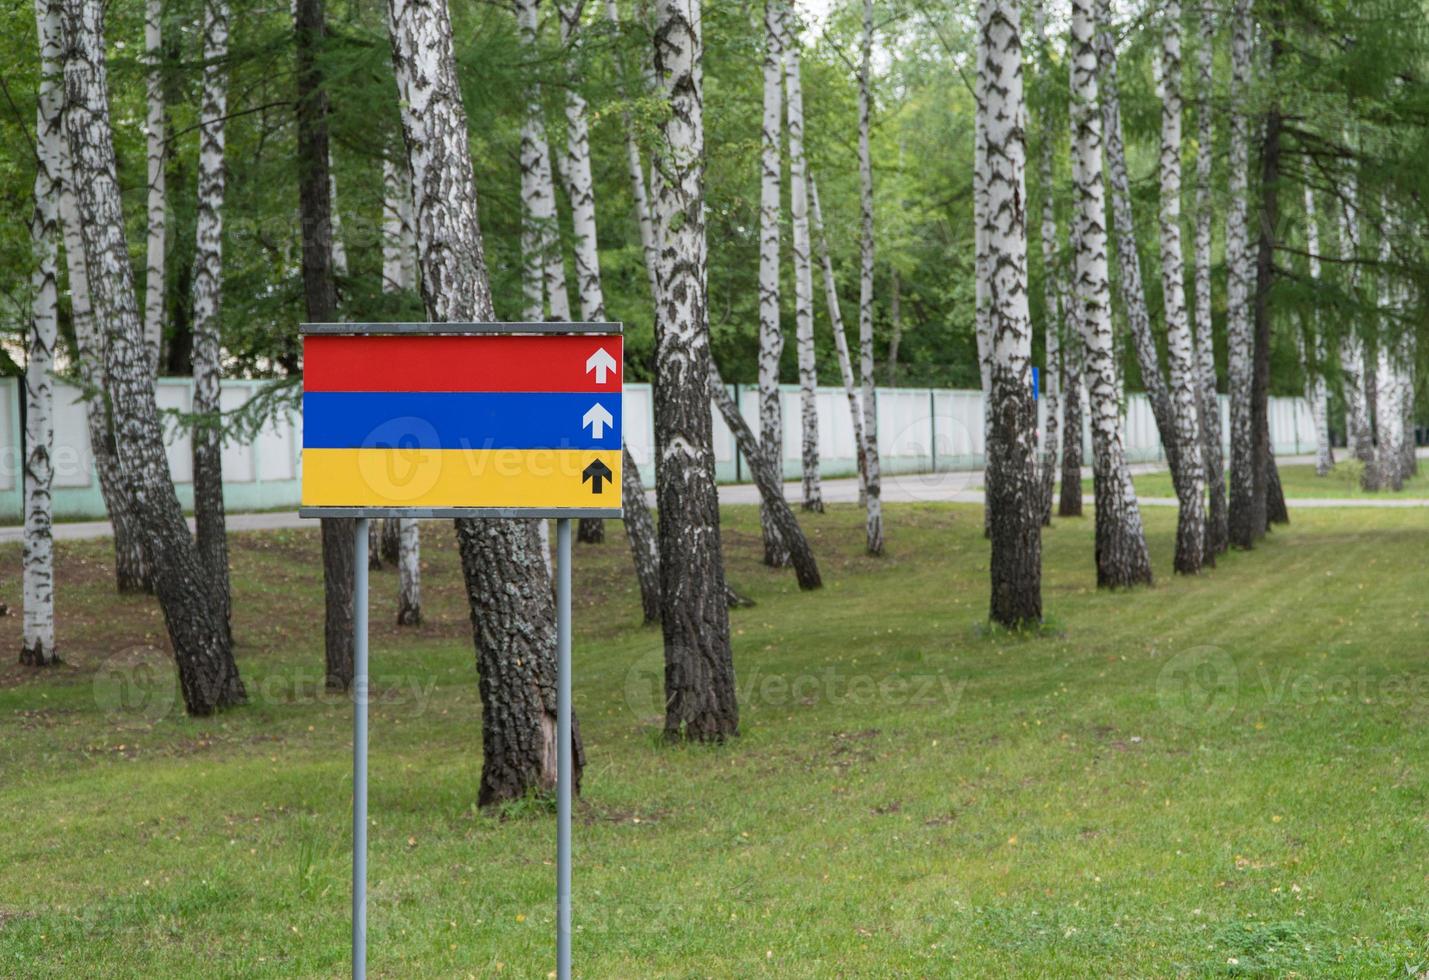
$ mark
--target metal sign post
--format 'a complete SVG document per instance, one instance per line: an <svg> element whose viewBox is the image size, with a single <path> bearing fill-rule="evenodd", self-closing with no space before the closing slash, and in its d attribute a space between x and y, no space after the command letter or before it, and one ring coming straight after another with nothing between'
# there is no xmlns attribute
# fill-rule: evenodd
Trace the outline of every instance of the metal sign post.
<svg viewBox="0 0 1429 980"><path fill-rule="evenodd" d="M568 980L571 969L571 820L573 785L571 685L571 519L621 517L623 343L620 324L603 323L304 324L302 517L355 517L352 976L365 979L369 673L368 650L368 520L378 518L557 519L557 977Z"/></svg>

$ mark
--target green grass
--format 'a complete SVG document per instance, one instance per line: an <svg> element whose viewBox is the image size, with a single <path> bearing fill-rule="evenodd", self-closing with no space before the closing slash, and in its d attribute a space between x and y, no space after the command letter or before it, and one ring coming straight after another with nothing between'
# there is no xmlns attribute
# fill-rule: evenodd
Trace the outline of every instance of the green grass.
<svg viewBox="0 0 1429 980"><path fill-rule="evenodd" d="M660 634L637 625L638 605L617 525L604 547L577 546L576 704L590 757L575 827L575 958L580 976L1405 977L1429 968L1424 854L1429 853L1429 681L1423 669L1429 528L1412 511L1301 511L1262 546L1189 581L1170 575L1174 509L1146 511L1159 584L1129 593L1094 589L1091 521L1061 521L1046 534L1044 597L1052 628L1033 638L986 631L987 553L977 507L889 506L889 557L863 557L859 512L848 506L808 518L828 587L809 596L760 564L756 510L726 509L725 541L732 581L759 605L732 613L744 735L724 748L664 747L654 725ZM340 976L347 967L351 707L322 693L316 533L305 531L234 536L236 633L253 705L206 722L182 718L134 668L163 632L151 600L110 596L105 543L61 543L61 641L72 664L37 680L0 668L0 977ZM411 636L393 627L393 573L374 575L370 923L374 977L545 976L552 965L554 819L540 803L492 816L474 809L479 761L478 693L450 531L428 525L424 585L430 621ZM18 581L17 550L0 548L5 583ZM0 619L0 642L18 649L18 619Z"/></svg>
<svg viewBox="0 0 1429 980"><path fill-rule="evenodd" d="M1346 464L1342 462L1324 477L1317 476L1313 464L1283 465L1279 467L1283 490L1287 498L1330 498L1353 499L1403 498L1429 498L1429 472L1423 469L1407 481L1401 491L1365 492L1360 485L1360 469L1354 464ZM1152 473L1135 475L1134 484L1138 494L1148 497L1175 498L1175 492L1168 470ZM1088 479L1083 481L1084 493L1091 494L1092 482Z"/></svg>

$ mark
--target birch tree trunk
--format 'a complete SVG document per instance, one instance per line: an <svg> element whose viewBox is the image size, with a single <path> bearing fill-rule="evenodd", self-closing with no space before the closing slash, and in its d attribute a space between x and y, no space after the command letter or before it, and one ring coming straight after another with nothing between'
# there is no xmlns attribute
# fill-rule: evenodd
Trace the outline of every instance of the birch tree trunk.
<svg viewBox="0 0 1429 980"><path fill-rule="evenodd" d="M1305 397L1310 403L1316 431L1316 475L1322 477L1327 476L1334 464L1332 448L1330 444L1328 412L1328 391L1324 373L1325 359L1325 344L1322 324L1318 312L1312 310L1310 318L1311 343L1305 344L1302 338L1302 349L1305 374ZM1318 284L1321 276L1320 245L1317 212L1314 191L1307 184L1304 188L1304 204L1306 231L1306 250L1308 254L1308 272L1313 283Z"/></svg>
<svg viewBox="0 0 1429 980"><path fill-rule="evenodd" d="M795 281L796 339L801 396L803 508L820 513L824 510L821 492L818 417L816 396L817 378L813 317L813 291L807 169L804 147L804 122L799 45L793 33L797 25L786 18L783 36L790 162L792 247Z"/></svg>
<svg viewBox="0 0 1429 980"><path fill-rule="evenodd" d="M1351 456L1363 464L1367 478L1371 473L1374 460L1374 448L1369 413L1363 340L1351 324L1341 333L1340 356L1342 391L1345 407L1348 448ZM1359 285L1359 222L1356 178L1351 176L1346 180L1340 217L1341 225L1340 245L1342 261L1346 263L1348 275L1347 290L1352 295L1356 293Z"/></svg>
<svg viewBox="0 0 1429 980"><path fill-rule="evenodd" d="M34 266L31 275L31 320L26 338L25 385L24 534L22 561L23 622L20 663L31 666L48 666L60 662L55 643L52 495L54 426L53 403L53 370L58 318L57 253L59 199L62 185L63 95L61 73L62 23L60 6L52 0L36 0L35 7L40 64L35 146L37 162L30 227Z"/></svg>
<svg viewBox="0 0 1429 980"><path fill-rule="evenodd" d="M1042 456L1040 465L1042 524L1050 527L1057 466L1058 434L1062 369L1060 361L1061 317L1056 255L1058 236L1054 197L1053 162L1054 156L1052 114L1050 103L1043 112L1039 157L1039 180L1042 189L1041 240L1045 312L1044 339L1046 386L1045 399L1045 426L1042 435ZM1050 74L1045 31L1045 18L1042 0L1030 0L1038 58L1039 73L1046 79Z"/></svg>
<svg viewBox="0 0 1429 980"><path fill-rule="evenodd" d="M407 247L410 233L410 208L411 194L405 167L388 155L384 161L383 292L398 292L413 288L412 269ZM397 625L421 625L420 568L420 526L417 520L409 518L387 518L382 521L381 554L383 560L393 563L398 571L399 587Z"/></svg>
<svg viewBox="0 0 1429 980"><path fill-rule="evenodd" d="M784 540L790 542L790 563L795 570L799 587L804 590L820 589L822 582L816 561L805 537L799 528L793 511L783 497L781 476L762 455L760 445L725 386L717 369L712 366L710 381L711 397L734 438L737 448L748 464L753 478L768 506Z"/></svg>
<svg viewBox="0 0 1429 980"><path fill-rule="evenodd" d="M523 251L523 260L526 264L528 319L545 320L539 312L532 316L532 294L534 278L538 273L551 320L570 321L571 313L560 246L553 173L540 86L533 81L527 84L526 114L522 129L521 160L523 205L530 223L523 235L523 245L534 245L535 252ZM533 62L539 58L538 35L538 0L516 0L516 12L519 36L528 56Z"/></svg>
<svg viewBox="0 0 1429 980"><path fill-rule="evenodd" d="M1399 359L1404 373L1401 378L1402 389L1401 408L1401 447L1402 451L1401 472L1403 479L1407 480L1418 474L1418 467L1415 426L1415 400L1416 386L1414 376L1417 354L1417 338L1413 330L1407 329L1401 333ZM1409 307L1410 298L1407 285L1400 297L1401 310Z"/></svg>
<svg viewBox="0 0 1429 980"><path fill-rule="evenodd" d="M986 144L986 175L989 314L991 338L992 443L989 447L986 475L987 510L991 512L991 620L1012 629L1040 623L1042 616L1041 579L1041 535L1042 495L1036 464L1036 406L1031 385L1032 326L1029 314L1025 196L1024 102L1019 0L979 0L980 65L985 79L981 107Z"/></svg>
<svg viewBox="0 0 1429 980"><path fill-rule="evenodd" d="M206 0L203 25L203 84L200 110L195 260L193 279L193 412L197 419L192 435L194 510L199 554L209 578L208 588L226 628L232 619L221 458L222 442L220 390L221 364L221 311L225 141L228 77L228 9L226 0Z"/></svg>
<svg viewBox="0 0 1429 980"><path fill-rule="evenodd" d="M105 379L105 342L92 313L72 164L66 135L61 142L63 185L60 201L60 213L77 350L77 374L86 393L85 406L87 429L95 472L114 533L116 588L122 594L154 592L152 568L145 558L142 538L118 467L109 401L101 394L107 387Z"/></svg>
<svg viewBox="0 0 1429 980"><path fill-rule="evenodd" d="M1085 319L1076 282L1078 263L1082 248L1076 201L1068 225L1068 240L1072 259L1060 277L1066 326L1062 357L1065 379L1063 405L1061 486L1058 512L1061 517L1079 517L1083 515L1082 481L1081 473L1084 450L1084 428L1082 418L1085 351L1084 335ZM1077 150L1077 129L1075 113L1071 115L1071 155L1074 161Z"/></svg>
<svg viewBox="0 0 1429 980"><path fill-rule="evenodd" d="M821 209L815 179L810 175L808 179L813 236L821 267L825 288L825 294L841 377L849 406L854 436L861 495L866 498L866 465L864 457L865 442L862 411L843 322L832 262L824 232Z"/></svg>
<svg viewBox="0 0 1429 980"><path fill-rule="evenodd" d="M1106 249L1105 204L1103 185L1101 121L1097 113L1097 58L1094 46L1096 23L1091 0L1072 0L1071 45L1072 114L1076 135L1072 158L1077 201L1077 267L1075 281L1086 354L1092 430L1096 531L1096 558L1098 587L1121 587L1151 582L1152 574L1139 508L1126 462L1116 386Z"/></svg>
<svg viewBox="0 0 1429 980"><path fill-rule="evenodd" d="M1199 7L1200 42L1197 53L1197 153L1195 198L1196 206L1194 251L1195 281L1195 338L1200 406L1201 447L1209 491L1204 553L1208 562L1228 548L1228 507L1223 455L1223 439L1213 342L1212 287L1211 279L1213 206L1211 183L1215 149L1212 107L1215 34L1215 8L1212 0L1204 0Z"/></svg>
<svg viewBox="0 0 1429 980"><path fill-rule="evenodd" d="M1120 107L1117 56L1108 0L1097 0L1099 25L1097 44L1101 78L1101 103L1108 183L1112 202L1112 214L1119 274L1118 285L1128 328L1147 397L1152 409L1163 449L1180 498L1184 479L1180 458L1182 443L1178 433L1176 412L1163 370L1160 365L1145 295L1135 229Z"/></svg>
<svg viewBox="0 0 1429 980"><path fill-rule="evenodd" d="M558 4L562 43L566 50L568 63L572 66L566 89L567 148L564 165L560 168L571 208L574 237L574 258L581 320L588 322L603 322L606 318L597 244L597 228L586 100L580 91L581 78L578 70L581 42L581 18L585 0L561 0ZM576 539L585 543L601 543L604 539L604 522L598 519L580 519Z"/></svg>
<svg viewBox="0 0 1429 980"><path fill-rule="evenodd" d="M484 806L554 788L556 776L555 609L535 521L460 520L456 524L476 647L483 711L483 765L479 803ZM444 0L389 0L388 17L395 73L412 182L421 291L431 321L479 321L495 319L477 213L477 194L470 156L467 119L457 78L449 13ZM573 768L578 786L584 760L579 731L573 727Z"/></svg>
<svg viewBox="0 0 1429 980"><path fill-rule="evenodd" d="M624 525L641 591L642 610L646 624L660 622L662 601L660 590L659 545L654 521L647 506L644 488L637 468L628 448L624 448L622 469ZM631 115L627 108L622 108L622 123L626 149L626 161L651 294L652 306L659 308L658 251L655 246L654 223L646 190L644 169ZM615 0L606 0L606 12L610 23L619 30L620 22ZM623 66L617 66L619 93L623 102L626 97Z"/></svg>
<svg viewBox="0 0 1429 980"><path fill-rule="evenodd" d="M763 110L761 140L761 162L759 308L760 320L758 366L761 452L783 480L783 425L780 383L780 364L784 343L780 312L780 227L781 223L783 38L786 17L785 0L764 0ZM782 540L769 503L761 502L760 512L765 564L775 568L787 566L790 558L788 545Z"/></svg>
<svg viewBox="0 0 1429 980"><path fill-rule="evenodd" d="M1164 0L1162 7L1163 27L1161 70L1163 101L1160 158L1160 228L1163 292L1167 339L1167 350L1180 477L1177 486L1179 509L1175 569L1180 574L1199 574L1204 560L1205 518L1205 473L1201 456L1197 362L1185 297L1181 213L1182 100L1180 86L1182 67L1181 0Z"/></svg>
<svg viewBox="0 0 1429 980"><path fill-rule="evenodd" d="M1258 205L1256 216L1255 288L1253 311L1253 354L1251 395L1252 467L1249 523L1256 538L1265 535L1270 523L1289 523L1276 467L1269 425L1271 318L1270 299L1277 273L1275 258L1280 220L1279 195L1283 130L1284 125L1275 86L1266 86L1267 104L1264 115L1263 136L1258 154L1260 165ZM1267 23L1263 26L1264 74L1274 78L1282 50L1279 8L1273 4L1266 7ZM1248 266L1251 256L1248 249L1244 257Z"/></svg>
<svg viewBox="0 0 1429 980"><path fill-rule="evenodd" d="M874 199L870 143L871 69L873 34L873 0L864 0L859 76L859 153L861 204L861 259L859 332L863 422L861 447L864 469L866 551L873 555L882 555L884 538L881 505L881 476L877 441L878 421L873 340L874 274L875 270Z"/></svg>
<svg viewBox="0 0 1429 980"><path fill-rule="evenodd" d="M1390 240L1395 224L1390 217L1388 201L1382 198L1378 280L1379 300L1375 410L1377 445L1374 479L1375 489L1397 491L1403 487L1403 410L1402 369L1397 359L1398 347L1395 322L1397 291L1390 269L1392 258Z"/></svg>
<svg viewBox="0 0 1429 980"><path fill-rule="evenodd" d="M984 47L979 43L975 87L973 202L975 261L975 336L983 404L983 438L985 471L990 463L993 439L993 420L991 378L992 337L989 282L991 273L987 229L990 219L990 208L988 198L988 152L985 111L987 86ZM985 492L984 521L984 536L990 538L992 531L992 510ZM930 446L930 454L936 470L937 448L936 444ZM978 0L979 25L982 21L983 7L987 0Z"/></svg>
<svg viewBox="0 0 1429 980"><path fill-rule="evenodd" d="M659 91L668 104L653 168L655 240L659 254L656 336L655 416L662 609L665 654L666 738L719 742L738 733L738 717L715 484L709 385L712 365L706 303L706 248L704 206L703 57L701 0L657 0L654 36L654 66Z"/></svg>
<svg viewBox="0 0 1429 980"><path fill-rule="evenodd" d="M145 0L145 44L147 111L145 128L147 145L147 221L148 225L144 320L144 337L150 360L150 372L157 378L162 344L164 303L166 289L165 270L166 226L165 143L165 104L162 80L162 0Z"/></svg>
<svg viewBox="0 0 1429 980"><path fill-rule="evenodd" d="M328 189L330 208L332 266L335 277L344 278L348 275L348 263L342 231L341 214L338 198L336 178L330 155L328 165Z"/></svg>
<svg viewBox="0 0 1429 980"><path fill-rule="evenodd" d="M88 282L95 321L106 325L105 364L113 417L117 461L147 554L165 556L154 568L155 585L177 661L180 684L188 713L205 716L221 708L242 703L246 697L234 660L220 605L210 593L198 551L191 538L169 472L152 380L149 371L128 249L109 118L102 5L84 0L63 0L67 20L65 70L67 102L66 129L78 199Z"/></svg>
<svg viewBox="0 0 1429 980"><path fill-rule="evenodd" d="M1229 543L1249 549L1257 536L1253 520L1255 434L1252 415L1253 336L1250 314L1250 284L1248 278L1249 243L1247 174L1249 165L1247 123L1245 102L1250 84L1251 66L1251 0L1235 0L1232 17L1231 60L1232 69L1228 174L1229 201L1226 236L1228 373L1231 407L1231 471L1228 522Z"/></svg>

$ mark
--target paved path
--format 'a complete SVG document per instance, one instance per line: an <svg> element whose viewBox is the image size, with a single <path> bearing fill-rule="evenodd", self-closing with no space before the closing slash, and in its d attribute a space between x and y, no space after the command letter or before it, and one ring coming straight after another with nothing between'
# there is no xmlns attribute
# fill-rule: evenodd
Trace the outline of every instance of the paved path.
<svg viewBox="0 0 1429 980"><path fill-rule="evenodd" d="M956 502L977 504L983 502L983 471L885 475L883 479L883 500L892 503ZM1286 504L1291 508L1369 508L1402 509L1429 508L1429 498L1362 497L1358 498L1289 498ZM230 531L254 531L313 526L312 522L300 519L294 511L228 514L227 523ZM54 531L55 540L70 540L106 537L113 533L108 521L55 523ZM859 496L857 478L824 479L822 485L824 500L831 503L855 503ZM753 504L759 502L758 490L751 484L731 484L718 487L722 504ZM0 527L0 544L23 541L23 529L18 526ZM1143 506L1177 506L1176 498L1142 497L1138 499ZM796 481L784 483L786 499L796 503L801 497L801 484ZM1161 462L1131 465L1134 475L1165 470ZM1290 456L1277 459L1282 465L1314 462L1314 456ZM648 492L647 499L654 505L654 493ZM1429 458L1429 451L1420 450L1421 457ZM1089 479L1091 470L1084 468L1083 475Z"/></svg>

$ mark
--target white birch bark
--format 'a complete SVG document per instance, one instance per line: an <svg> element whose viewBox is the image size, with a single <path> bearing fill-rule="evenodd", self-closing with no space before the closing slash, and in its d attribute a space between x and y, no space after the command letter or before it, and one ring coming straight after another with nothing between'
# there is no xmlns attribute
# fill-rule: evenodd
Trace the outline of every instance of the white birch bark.
<svg viewBox="0 0 1429 980"><path fill-rule="evenodd" d="M162 0L145 0L145 45L147 113L145 126L147 146L147 243L144 322L144 336L152 373L158 375L162 342L165 292L166 205L165 166L165 103L162 82Z"/></svg>
<svg viewBox="0 0 1429 980"><path fill-rule="evenodd" d="M659 258L656 346L655 420L661 587L665 656L666 738L718 742L738 732L738 717L715 484L709 382L712 372L707 306L704 165L702 10L700 0L657 0L654 36L654 64L658 88L668 105L653 168L653 213Z"/></svg>
<svg viewBox="0 0 1429 980"><path fill-rule="evenodd" d="M342 231L341 212L339 207L336 176L329 159L329 187L332 241L333 270L338 277L348 276L348 261Z"/></svg>
<svg viewBox="0 0 1429 980"><path fill-rule="evenodd" d="M811 174L808 179L811 210L812 232L820 263L825 289L825 295L841 376L849 406L857 456L861 495L866 493L866 470L863 455L865 442L862 410L843 322L832 261L824 231L821 209L815 180Z"/></svg>
<svg viewBox="0 0 1429 980"><path fill-rule="evenodd" d="M978 45L975 84L974 155L973 188L975 299L975 339L984 409L983 418L983 452L985 469L990 459L993 421L991 381L991 359L990 272L987 234L990 212L987 189L988 161L985 112L986 96L986 67L983 46ZM984 535L991 536L992 518L991 507L984 505ZM936 470L937 446L932 445L930 451ZM979 0L979 18L981 18L983 0Z"/></svg>
<svg viewBox="0 0 1429 980"><path fill-rule="evenodd" d="M1098 54L1101 73L1100 90L1107 177L1111 199L1118 268L1118 291L1139 370L1170 470L1179 487L1183 479L1180 457L1181 446L1172 398L1159 358L1146 299L1136 235L1119 97L1119 77L1114 28L1110 21L1110 0L1098 0ZM1124 376L1119 383L1121 402L1125 403Z"/></svg>
<svg viewBox="0 0 1429 980"><path fill-rule="evenodd" d="M816 396L817 378L813 317L813 289L807 171L804 147L804 122L799 45L794 35L797 25L789 18L785 21L784 54L790 164L792 244L795 290L797 360L801 393L802 451L802 488L804 509L819 512L824 510L821 492L818 420Z"/></svg>
<svg viewBox="0 0 1429 980"><path fill-rule="evenodd" d="M567 150L560 171L571 208L574 237L574 264L581 319L587 322L603 322L606 318L597 244L597 226L586 101L580 90L582 79L578 68L582 41L581 21L585 0L560 0L557 6L562 42L570 69L566 85ZM577 540L587 543L598 543L604 539L604 525L600 519L580 519Z"/></svg>
<svg viewBox="0 0 1429 980"><path fill-rule="evenodd" d="M1371 476L1374 459L1374 452L1366 378L1364 342L1353 326L1348 324L1341 335L1339 352L1341 368L1342 393L1345 404L1347 439L1350 455L1364 465L1366 477ZM1340 244L1342 261L1347 263L1349 293L1357 292L1359 275L1358 260L1360 245L1357 180L1351 175L1346 182L1340 216L1341 226Z"/></svg>
<svg viewBox="0 0 1429 980"><path fill-rule="evenodd" d="M552 789L555 782L555 607L534 521L463 520L456 523L481 682L484 759L479 804L486 805ZM421 291L429 319L436 321L478 321L496 318L478 219L477 194L469 147L469 128L458 81L450 17L445 0L389 0L387 7L393 62L412 183ZM577 784L584 759L579 736L573 731L573 758Z"/></svg>
<svg viewBox="0 0 1429 980"><path fill-rule="evenodd" d="M570 321L571 313L560 246L553 171L545 124L540 85L533 81L526 85L526 113L521 136L522 195L525 218L530 223L523 232L523 245L531 247L534 251L522 251L528 277L525 289L528 319L543 320L545 315L530 316L534 310L532 299L535 278L538 274L550 320ZM538 38L538 0L515 0L519 36L527 54L533 61L539 57Z"/></svg>
<svg viewBox="0 0 1429 980"><path fill-rule="evenodd" d="M1376 347L1377 367L1376 375L1375 412L1377 443L1374 483L1376 489L1395 491L1403 488L1403 400L1402 370L1397 357L1399 345L1395 333L1398 328L1395 322L1398 291L1390 267L1392 257L1390 237L1394 229L1387 198L1382 198L1379 244L1379 327Z"/></svg>
<svg viewBox="0 0 1429 980"><path fill-rule="evenodd" d="M859 345L863 420L861 449L864 463L864 482L866 549L869 554L879 555L883 553L884 539L881 504L881 476L877 441L878 421L873 332L875 254L874 223L874 193L870 143L871 82L873 29L873 1L864 0L859 73L859 153L861 217ZM896 329L892 356L896 358Z"/></svg>
<svg viewBox="0 0 1429 980"><path fill-rule="evenodd" d="M1251 311L1250 252L1247 184L1249 161L1246 100L1251 81L1251 0L1235 0L1232 18L1229 158L1228 163L1229 208L1226 223L1228 385L1231 405L1231 482L1229 507L1232 542L1240 547L1250 547L1254 533L1248 519L1236 520L1236 515L1249 513L1253 505L1254 438L1252 412L1253 337Z"/></svg>
<svg viewBox="0 0 1429 980"><path fill-rule="evenodd" d="M1305 396L1311 407L1316 431L1316 474L1322 477L1328 475L1334 464L1329 432L1328 391L1324 373L1325 347L1323 327L1317 310L1312 310L1310 317L1311 344L1306 345L1302 337L1303 366L1305 373ZM1312 283L1318 284L1321 276L1320 245L1317 211L1314 192L1307 184L1304 189L1304 202L1309 275Z"/></svg>
<svg viewBox="0 0 1429 980"><path fill-rule="evenodd" d="M1209 495L1205 550L1208 562L1226 549L1228 543L1227 500L1223 458L1223 441L1214 352L1211 267L1214 210L1211 183L1215 149L1212 107L1215 34L1215 9L1213 0L1204 0L1199 9L1200 42L1197 53L1197 153L1195 203L1196 208L1194 249L1195 281L1195 338L1200 400L1201 446Z"/></svg>
<svg viewBox="0 0 1429 980"><path fill-rule="evenodd" d="M1026 165L1025 118L1019 0L981 0L979 7L980 44L984 78L982 107L986 148L986 225L993 426L986 476L987 510L991 511L991 620L1011 628L1040 623L1042 616L1041 577L1042 496L1037 471L1036 412L1031 375L1032 333L1028 294L1025 170Z"/></svg>
<svg viewBox="0 0 1429 980"><path fill-rule="evenodd" d="M567 153L562 171L571 208L574 237L574 265L581 318L587 322L602 322L606 317L597 248L597 229L586 101L579 88L580 77L572 77L566 89ZM580 21L585 0L562 0L558 5L562 42L572 63L577 62L581 42Z"/></svg>
<svg viewBox="0 0 1429 980"><path fill-rule="evenodd" d="M48 0L35 0L40 67L35 144L37 167L33 187L33 208L30 225L34 267L31 274L31 320L26 338L25 389L24 530L22 560L22 640L20 663L32 666L47 666L60 662L55 645L52 515L53 445L54 440L53 385L54 350L57 338L57 259L58 209L61 186L63 93L61 85L62 25L59 5Z"/></svg>
<svg viewBox="0 0 1429 980"><path fill-rule="evenodd" d="M628 178L635 207L648 280L652 298L658 295L659 290L657 278L658 260L640 150L631 113L628 107L628 94L625 87L625 72L621 66L618 81L618 95L621 101L622 130L624 135ZM620 21L616 0L604 0L608 21L618 29Z"/></svg>
<svg viewBox="0 0 1429 980"><path fill-rule="evenodd" d="M399 161L390 153L383 161L384 191L383 244L383 291L391 293L413 288L410 280L413 261L407 247L411 233L411 193L405 161ZM409 518L387 518L383 529L394 522L397 535L397 564L399 585L397 625L419 625L421 620L420 575L420 526L417 520Z"/></svg>
<svg viewBox="0 0 1429 980"><path fill-rule="evenodd" d="M780 384L780 363L784 346L780 309L780 248L783 97L783 37L786 13L784 0L764 0L763 110L761 140L761 165L759 307L760 316L758 369L761 452L783 480L783 426ZM760 513L765 565L784 568L791 557L769 506L761 501Z"/></svg>
<svg viewBox="0 0 1429 980"><path fill-rule="evenodd" d="M226 624L230 617L230 594L221 462L221 301L223 266L223 212L225 188L225 118L227 113L229 13L226 0L207 0L204 10L203 73L202 101L200 106L196 235L192 301L193 321L193 413L198 419L192 435L194 502L198 548L210 581L210 591Z"/></svg>
<svg viewBox="0 0 1429 980"><path fill-rule="evenodd" d="M147 555L163 557L153 565L155 586L177 663L180 685L189 714L204 715L246 700L220 607L207 587L208 577L190 534L170 475L153 384L143 343L142 324L127 245L108 103L102 5L84 0L64 0L66 27L65 79L66 91L65 123L94 320L105 327L105 381L113 416L113 435L118 466Z"/></svg>
<svg viewBox="0 0 1429 980"><path fill-rule="evenodd" d="M1042 500L1042 521L1045 526L1051 524L1052 502L1057 469L1061 386L1063 371L1060 352L1061 316L1057 250L1058 233L1054 195L1054 155L1052 110L1049 101L1043 113L1038 165L1042 196L1040 237L1043 266L1045 378L1044 407L1046 421L1041 440L1040 476ZM1039 72L1046 78L1050 73L1045 32L1045 14L1042 0L1031 0L1031 10L1038 53Z"/></svg>
<svg viewBox="0 0 1429 980"><path fill-rule="evenodd" d="M154 587L152 569L144 554L143 545L116 458L109 404L99 393L106 389L105 340L95 321L92 310L79 212L67 139L62 141L63 185L59 203L73 325L78 353L76 368L81 387L88 393L84 403L90 448L96 475L114 533L116 585L120 593L152 592Z"/></svg>
<svg viewBox="0 0 1429 980"><path fill-rule="evenodd" d="M1139 507L1126 462L1117 391L1117 372L1114 361L1107 260L1101 121L1096 109L1098 96L1097 57L1094 46L1096 22L1091 0L1073 0L1070 49L1073 117L1076 135L1072 161L1077 200L1076 224L1077 262L1075 281L1077 305L1082 323L1092 436L1096 527L1096 562L1099 587L1118 587L1150 582L1152 575Z"/></svg>
<svg viewBox="0 0 1429 980"><path fill-rule="evenodd" d="M1181 222L1182 99L1181 94L1182 50L1181 6L1179 0L1164 0L1161 10L1163 21L1161 56L1162 118L1160 158L1160 236L1168 360L1178 462L1182 473L1177 485L1179 509L1175 570L1183 574L1197 574L1203 565L1205 532L1205 474L1201 455L1196 356L1186 303L1184 282L1185 270Z"/></svg>

